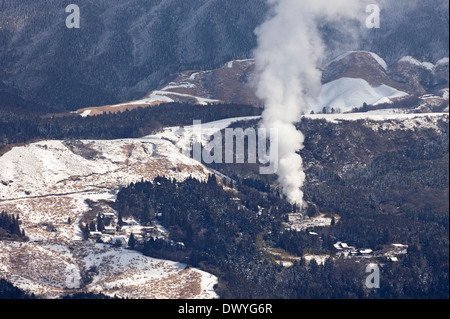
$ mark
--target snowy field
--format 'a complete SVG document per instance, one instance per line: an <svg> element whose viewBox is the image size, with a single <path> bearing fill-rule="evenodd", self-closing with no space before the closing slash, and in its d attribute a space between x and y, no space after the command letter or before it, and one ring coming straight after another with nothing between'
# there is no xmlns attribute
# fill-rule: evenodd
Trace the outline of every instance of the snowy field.
<svg viewBox="0 0 450 319"><path fill-rule="evenodd" d="M348 112L355 108L360 108L365 103L372 105L389 102L393 99L407 96L408 94L386 85L382 85L378 87L373 87L366 81L362 79L346 78L341 78L325 84L324 84L320 94L316 99L310 98L308 101L311 109L317 112L320 112L324 106L331 107L342 112Z"/></svg>
<svg viewBox="0 0 450 319"><path fill-rule="evenodd" d="M170 141L154 138L106 141L43 141L15 148L0 157L0 210L19 215L24 230L31 241L24 243L0 241L0 278L6 278L16 286L40 296L55 298L61 295L83 290L130 298L217 298L213 288L218 278L197 269L186 269L186 265L173 262L146 257L137 252L105 245L96 244L82 240L79 222L84 213L90 210L86 200L99 201L115 201L118 188L143 179L152 180L159 175L182 180L190 176L205 180L211 172L204 166L185 156ZM85 282L90 273L94 274L91 282Z"/></svg>
<svg viewBox="0 0 450 319"><path fill-rule="evenodd" d="M322 119L330 122L337 123L344 121L358 121L362 120L365 121L365 125L375 130L414 130L418 128L425 128L438 129L437 122L442 119L448 120L449 116L449 113L418 113L416 114L403 112L397 109L387 109L381 110L360 113L330 114L315 114L305 115L306 118L313 119Z"/></svg>

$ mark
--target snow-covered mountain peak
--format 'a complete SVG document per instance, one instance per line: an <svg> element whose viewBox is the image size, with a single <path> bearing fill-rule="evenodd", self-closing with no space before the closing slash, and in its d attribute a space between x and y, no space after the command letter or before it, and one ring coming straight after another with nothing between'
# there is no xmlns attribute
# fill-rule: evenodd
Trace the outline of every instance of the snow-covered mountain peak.
<svg viewBox="0 0 450 319"><path fill-rule="evenodd" d="M369 57L369 56L373 58L376 62L386 70L388 69L388 66L385 60L378 55L372 52L366 51L349 51L337 57L328 63L327 62L327 66L329 66L334 63L338 62L349 57L356 55L360 55Z"/></svg>

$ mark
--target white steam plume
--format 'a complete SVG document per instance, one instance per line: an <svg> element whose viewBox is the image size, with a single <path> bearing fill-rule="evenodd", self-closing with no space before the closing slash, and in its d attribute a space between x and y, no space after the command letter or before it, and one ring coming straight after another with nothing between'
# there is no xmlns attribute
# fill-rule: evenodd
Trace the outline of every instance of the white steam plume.
<svg viewBox="0 0 450 319"><path fill-rule="evenodd" d="M302 188L305 178L302 159L297 153L303 148L304 135L295 128L295 123L299 121L302 113L308 109L305 93L309 96L318 96L321 90L321 72L318 67L325 56L325 49L317 27L317 18L325 18L331 20L355 17L365 13L364 9L358 0L267 0L273 9L272 16L255 30L258 40L258 46L255 50L256 65L258 77L256 94L264 101L265 105L261 126L267 129L278 128L278 139L279 168L277 172L278 180L283 192L291 203L303 206L303 195Z"/></svg>

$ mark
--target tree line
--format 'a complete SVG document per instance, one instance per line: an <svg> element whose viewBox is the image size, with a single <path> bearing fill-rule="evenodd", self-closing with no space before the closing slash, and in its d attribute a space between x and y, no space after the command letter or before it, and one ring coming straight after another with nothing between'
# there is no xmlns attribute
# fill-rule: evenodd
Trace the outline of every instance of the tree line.
<svg viewBox="0 0 450 319"><path fill-rule="evenodd" d="M19 216L10 214L4 211L0 212L0 240L26 240L25 231L20 227L20 223Z"/></svg>
<svg viewBox="0 0 450 319"><path fill-rule="evenodd" d="M167 104L144 108L140 108L117 113L103 113L102 115L90 116L84 118L78 115L57 116L47 117L28 112L18 113L12 109L0 108L0 150L11 144L26 143L38 139L106 139L135 138L150 135L168 126L192 125L194 120L200 120L204 123L227 118L261 115L262 110L248 105L228 104L206 105L208 106L177 103Z"/></svg>

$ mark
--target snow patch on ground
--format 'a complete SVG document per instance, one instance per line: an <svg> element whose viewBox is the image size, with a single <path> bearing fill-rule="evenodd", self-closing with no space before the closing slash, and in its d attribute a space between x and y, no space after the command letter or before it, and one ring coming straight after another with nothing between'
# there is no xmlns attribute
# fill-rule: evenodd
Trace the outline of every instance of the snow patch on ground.
<svg viewBox="0 0 450 319"><path fill-rule="evenodd" d="M377 62L379 64L386 70L388 69L388 66L384 59L383 59L378 55L372 52L366 51L349 51L339 56L328 63L327 66L331 65L332 63L337 62L345 58L349 55L355 53L366 53L371 55Z"/></svg>
<svg viewBox="0 0 450 319"><path fill-rule="evenodd" d="M449 114L447 113L407 113L400 109L381 109L383 110L378 110L366 112L354 113L328 114L310 114L304 115L305 118L314 119L323 119L328 121L337 123L341 121L348 121L369 120L381 122L386 121L398 120L400 121L404 120L417 119L417 120L431 118L447 118L448 120Z"/></svg>
<svg viewBox="0 0 450 319"><path fill-rule="evenodd" d="M439 130L438 121L443 120L448 122L449 117L449 113L405 113L404 111L397 109L383 109L385 110L380 110L358 113L336 114L319 114L305 115L306 118L315 119L323 119L334 123L338 123L341 121L365 121L367 126L374 130L415 130L419 128L424 129L428 128L429 129Z"/></svg>
<svg viewBox="0 0 450 319"><path fill-rule="evenodd" d="M87 110L83 111L80 115L80 116L85 117L89 116L91 114L91 110Z"/></svg>
<svg viewBox="0 0 450 319"><path fill-rule="evenodd" d="M432 63L428 62L421 62L413 57L411 56L405 56L400 59L399 62L404 62L408 63L425 68L431 71L433 71L434 67L435 67Z"/></svg>
<svg viewBox="0 0 450 319"><path fill-rule="evenodd" d="M221 101L216 99L212 99L176 92L168 91L170 87L166 87L161 90L151 92L149 96L143 99L136 101L128 103L126 104L153 104L156 102L164 103L168 103L175 102L175 99L169 96L174 96L196 100L199 105L205 105L217 103L221 103ZM180 87L182 86L178 86L178 88Z"/></svg>
<svg viewBox="0 0 450 319"><path fill-rule="evenodd" d="M317 264L322 265L323 265L328 258L330 258L330 256L328 255L305 255L302 257L306 260L305 261L309 263L310 262L313 260L315 260Z"/></svg>
<svg viewBox="0 0 450 319"><path fill-rule="evenodd" d="M308 98L309 109L320 113L324 107L331 107L342 112L348 112L355 108L362 107L364 103L371 104L380 103L385 100L407 96L408 94L391 87L384 85L374 88L366 81L362 79L346 78L340 78L340 79L324 84L318 98Z"/></svg>
<svg viewBox="0 0 450 319"><path fill-rule="evenodd" d="M167 139L173 142L176 146L185 153L188 154L191 148L191 143L198 140L196 135L195 128L192 124L192 126L188 126L180 127L181 126L165 128L161 133L154 135L154 137ZM228 127L235 122L257 120L261 118L260 116L252 116L248 117L231 118L207 123L201 123L201 141L202 145L206 145L209 141L210 137L215 133L224 129Z"/></svg>
<svg viewBox="0 0 450 319"><path fill-rule="evenodd" d="M5 278L20 288L28 291L33 292L37 295L45 295L51 298L56 297L61 293L68 290L80 288L80 282L81 276L80 269L73 256L68 250L63 247L40 245L32 242L22 243L12 243L0 241L0 263L6 271L4 272L0 271L0 277Z"/></svg>
<svg viewBox="0 0 450 319"><path fill-rule="evenodd" d="M448 64L449 62L449 57L444 57L446 58L443 58L438 61L437 61L436 65L444 64Z"/></svg>
<svg viewBox="0 0 450 319"><path fill-rule="evenodd" d="M172 89L187 88L195 88L196 86L196 85L192 83L184 82L178 84L178 83L171 82L167 85L165 86L160 90L165 91L167 91Z"/></svg>

